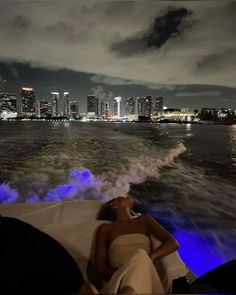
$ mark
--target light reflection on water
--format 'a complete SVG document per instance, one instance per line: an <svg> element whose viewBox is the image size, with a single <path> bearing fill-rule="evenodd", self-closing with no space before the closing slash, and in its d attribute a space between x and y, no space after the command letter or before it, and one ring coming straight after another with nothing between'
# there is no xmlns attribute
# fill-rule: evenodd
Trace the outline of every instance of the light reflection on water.
<svg viewBox="0 0 236 295"><path fill-rule="evenodd" d="M211 126L168 124L153 125L149 124L72 123L58 122L1 122L0 175L1 181L9 181L8 190L6 186L0 188L0 194L19 195L18 200L36 201L41 200L62 200L67 197L84 199L109 197L128 192L130 182L140 185L131 187L131 191L137 200L141 204L161 222L172 228L174 234L181 244L180 252L187 264L195 270L197 274L201 274L222 262L236 257L235 247L236 233L235 215L236 209L236 169L235 165L236 153L236 126ZM74 181L70 175L73 171L88 171L90 177Z"/></svg>

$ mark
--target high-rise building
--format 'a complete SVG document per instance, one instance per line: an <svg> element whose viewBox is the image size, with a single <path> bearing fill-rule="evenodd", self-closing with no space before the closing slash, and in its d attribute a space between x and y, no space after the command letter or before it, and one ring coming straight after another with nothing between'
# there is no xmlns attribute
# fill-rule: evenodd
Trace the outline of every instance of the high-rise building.
<svg viewBox="0 0 236 295"><path fill-rule="evenodd" d="M40 117L42 118L46 118L51 117L53 112L52 107L52 102L47 101L45 100L41 100L40 103Z"/></svg>
<svg viewBox="0 0 236 295"><path fill-rule="evenodd" d="M127 97L129 98L125 98L124 103L124 110L126 115L131 115L135 114L135 101L133 97Z"/></svg>
<svg viewBox="0 0 236 295"><path fill-rule="evenodd" d="M0 115L2 115L2 114L6 117L16 117L17 115L16 95L15 93L10 93L2 92L4 93L0 93Z"/></svg>
<svg viewBox="0 0 236 295"><path fill-rule="evenodd" d="M23 87L22 90L21 95L22 113L25 116L30 116L35 115L35 92L33 88Z"/></svg>
<svg viewBox="0 0 236 295"><path fill-rule="evenodd" d="M151 117L152 111L152 96L148 96L144 97L138 97L137 100L137 114L140 116Z"/></svg>
<svg viewBox="0 0 236 295"><path fill-rule="evenodd" d="M96 115L94 116L98 116L98 98L96 96L92 95L88 95L87 98L87 112L89 113L93 113Z"/></svg>
<svg viewBox="0 0 236 295"><path fill-rule="evenodd" d="M36 117L38 117L39 119L40 115L40 100L36 100L35 103L35 111Z"/></svg>
<svg viewBox="0 0 236 295"><path fill-rule="evenodd" d="M122 97L118 96L119 97L115 97L114 100L114 115L120 117L121 117L121 113L123 113L121 107L121 103Z"/></svg>
<svg viewBox="0 0 236 295"><path fill-rule="evenodd" d="M77 101L74 101L70 102L70 116L73 118L78 118L79 114L79 105Z"/></svg>
<svg viewBox="0 0 236 295"><path fill-rule="evenodd" d="M59 92L51 92L51 96L52 112L52 116L58 116L62 115L60 113L60 105L59 96Z"/></svg>
<svg viewBox="0 0 236 295"><path fill-rule="evenodd" d="M163 109L163 97L157 97L153 98L153 110L154 112L158 111L162 111Z"/></svg>
<svg viewBox="0 0 236 295"><path fill-rule="evenodd" d="M101 117L105 119L108 119L109 115L109 102L105 101L106 102L101 102Z"/></svg>
<svg viewBox="0 0 236 295"><path fill-rule="evenodd" d="M64 111L64 116L69 117L70 117L70 103L69 92L64 92L63 95Z"/></svg>

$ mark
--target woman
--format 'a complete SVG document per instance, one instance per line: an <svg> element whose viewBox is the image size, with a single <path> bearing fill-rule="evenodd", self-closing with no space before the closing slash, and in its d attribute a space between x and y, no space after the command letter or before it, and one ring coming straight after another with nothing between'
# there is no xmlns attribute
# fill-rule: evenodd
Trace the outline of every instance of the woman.
<svg viewBox="0 0 236 295"><path fill-rule="evenodd" d="M136 216L132 211L134 200L130 197L118 197L104 204L101 208L98 213L97 219L102 220L108 220L113 222L100 225L96 233L95 250L95 265L101 278L105 283L100 293L108 293L113 294L120 293L124 294L129 293L164 293L164 290L153 263L157 258L161 258L170 253L176 250L179 246L177 242L168 231L167 231L148 214L144 214ZM151 249L151 234L163 243L156 249Z"/></svg>

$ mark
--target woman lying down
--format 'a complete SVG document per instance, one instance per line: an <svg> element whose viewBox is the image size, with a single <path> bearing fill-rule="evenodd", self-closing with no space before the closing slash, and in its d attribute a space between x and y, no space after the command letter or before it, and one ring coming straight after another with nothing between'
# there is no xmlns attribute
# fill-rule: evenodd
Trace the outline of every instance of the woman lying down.
<svg viewBox="0 0 236 295"><path fill-rule="evenodd" d="M161 258L168 254L175 251L179 246L177 242L167 230L166 230L149 215L145 214L134 216L132 209L134 201L131 197L118 197L102 205L98 213L97 219L102 220L108 220L112 223L105 223L99 226L96 234L95 247L95 266L100 277L103 282L103 286L100 292L106 294L114 294L119 293L123 294L130 293L165 293L160 279L153 263L157 258ZM161 246L156 249L151 249L151 245L150 234L162 242Z"/></svg>

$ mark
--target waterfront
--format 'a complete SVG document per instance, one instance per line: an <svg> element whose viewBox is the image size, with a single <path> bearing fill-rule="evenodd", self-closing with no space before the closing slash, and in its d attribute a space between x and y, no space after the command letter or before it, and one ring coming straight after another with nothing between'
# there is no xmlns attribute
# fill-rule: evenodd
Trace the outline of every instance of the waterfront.
<svg viewBox="0 0 236 295"><path fill-rule="evenodd" d="M187 262L194 267L194 261L202 259L209 259L209 265L202 266L202 272L218 264L236 257L235 247L236 233L235 211L236 207L236 126L175 124L95 123L61 122L32 122L0 122L0 164L1 168L0 177L1 182L9 182L10 187L19 193L18 201L22 201L26 198L50 198L60 199L68 186L74 184L75 188L70 197L75 197L83 199L109 197L127 193L130 188L129 183L133 183L130 190L140 204L140 208L144 208L154 215L174 233L176 237L182 241L182 254ZM77 177L77 183L71 181L73 177ZM73 175L68 177L73 170ZM79 169L81 173L78 178Z"/></svg>

